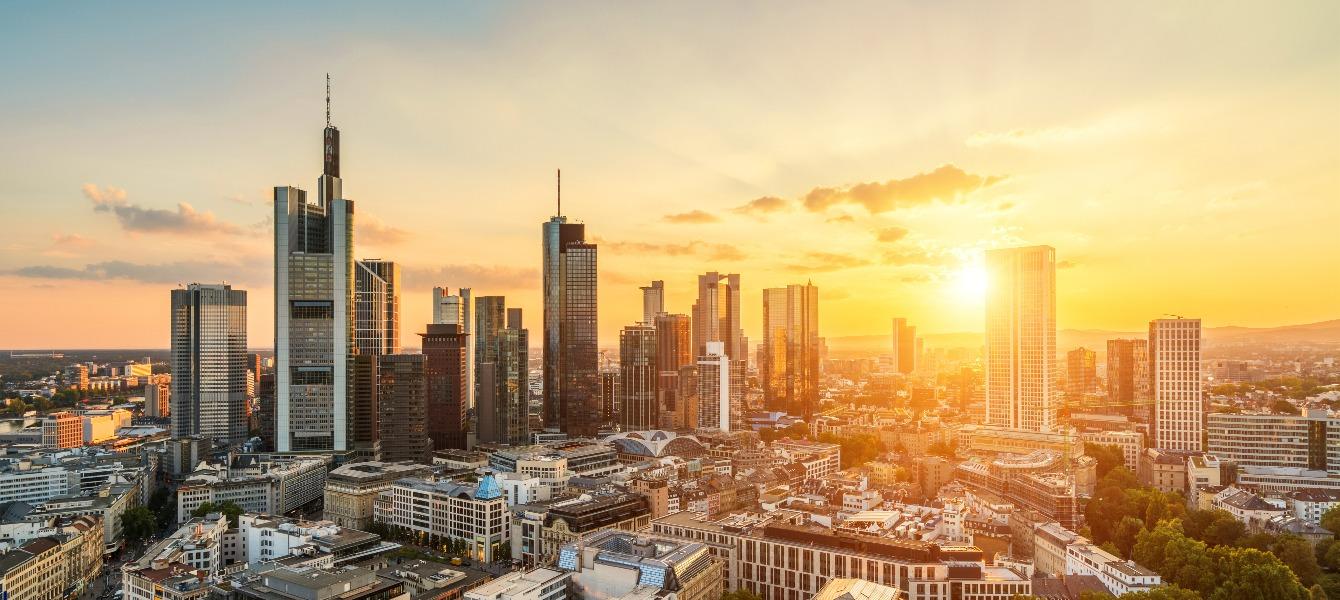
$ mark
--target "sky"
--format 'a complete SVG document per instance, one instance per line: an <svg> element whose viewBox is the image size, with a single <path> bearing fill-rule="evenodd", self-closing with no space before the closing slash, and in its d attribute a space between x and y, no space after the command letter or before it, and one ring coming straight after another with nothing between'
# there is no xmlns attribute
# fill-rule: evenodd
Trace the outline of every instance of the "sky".
<svg viewBox="0 0 1340 600"><path fill-rule="evenodd" d="M326 72L333 78L333 121L341 129L344 190L356 203L356 255L403 264L402 337L411 342L429 320L431 286L468 287L524 308L528 328L540 331L540 227L555 210L555 169L563 169L563 211L600 244L600 344L616 346L618 329L641 318L640 285L664 279L670 312L690 312L699 272L742 274L745 334L759 342L762 288L812 281L820 290L820 332L827 337L887 334L891 317L906 317L924 332L981 331L981 252L988 248L1047 243L1057 249L1059 327L1135 331L1165 313L1204 318L1206 325L1270 326L1340 318L1340 254L1335 241L1340 210L1340 3L848 2L844 3L209 3L0 4L0 348L167 348L169 291L182 284L226 282L247 290L249 344L273 347L272 188L291 184L313 191L320 170Z"/></svg>

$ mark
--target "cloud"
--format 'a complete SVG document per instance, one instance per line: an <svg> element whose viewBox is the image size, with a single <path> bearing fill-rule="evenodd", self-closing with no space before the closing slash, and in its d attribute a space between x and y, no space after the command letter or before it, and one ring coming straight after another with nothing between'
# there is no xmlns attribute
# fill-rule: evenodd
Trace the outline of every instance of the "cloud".
<svg viewBox="0 0 1340 600"><path fill-rule="evenodd" d="M355 221L355 239L357 243L365 243L377 245L395 245L406 241L410 236L409 232L396 227L387 225L379 220L368 215L359 215Z"/></svg>
<svg viewBox="0 0 1340 600"><path fill-rule="evenodd" d="M782 198L771 196L765 196L753 200L732 210L732 212L739 214L760 217L764 215L784 211L790 207L790 203Z"/></svg>
<svg viewBox="0 0 1340 600"><path fill-rule="evenodd" d="M970 174L953 165L946 164L928 173L922 173L903 179L895 179L884 182L860 183L852 186L815 188L804 197L805 207L812 211L821 211L840 204L852 204L864 206L870 213L881 213L903 208L927 204L937 200L945 203L960 202L970 193L1001 181L1004 177Z"/></svg>
<svg viewBox="0 0 1340 600"><path fill-rule="evenodd" d="M882 252L882 260L884 264L896 266L917 265L941 265L949 263L949 257L919 248L896 248Z"/></svg>
<svg viewBox="0 0 1340 600"><path fill-rule="evenodd" d="M1086 125L1039 128L1019 128L1003 131L974 133L965 140L965 144L972 147L1003 146L1032 149L1048 146L1066 145L1104 140L1129 134L1144 126L1146 122L1140 115L1126 114L1124 115L1112 115Z"/></svg>
<svg viewBox="0 0 1340 600"><path fill-rule="evenodd" d="M93 246L93 241L78 234L71 233L67 234L56 233L52 237L52 244L55 248L71 250L83 249Z"/></svg>
<svg viewBox="0 0 1340 600"><path fill-rule="evenodd" d="M710 213L705 212L701 210L695 210L683 213L664 215L663 220L670 223L681 224L700 224L718 222L720 218Z"/></svg>
<svg viewBox="0 0 1340 600"><path fill-rule="evenodd" d="M603 248L616 253L639 254L656 254L668 256L701 256L711 260L736 261L746 258L746 254L733 245L719 243L709 243L698 240L680 244L624 241L613 241L596 238L596 242Z"/></svg>
<svg viewBox="0 0 1340 600"><path fill-rule="evenodd" d="M905 238L909 232L907 229L897 226L880 229L875 231L878 241L883 242L896 242Z"/></svg>
<svg viewBox="0 0 1340 600"><path fill-rule="evenodd" d="M19 277L41 279L91 281L124 280L158 284L182 284L194 282L211 282L243 280L260 270L260 265L249 265L211 261L184 261L156 264L140 264L123 261L105 261L87 264L80 268L74 268L44 265L23 267L6 272L6 274Z"/></svg>
<svg viewBox="0 0 1340 600"><path fill-rule="evenodd" d="M862 257L826 252L810 252L805 255L805 262L800 264L793 264L786 266L789 270L801 272L826 272L869 265L872 261Z"/></svg>
<svg viewBox="0 0 1340 600"><path fill-rule="evenodd" d="M230 223L218 220L211 212L198 212L189 204L184 202L178 203L176 212L164 209L142 207L128 202L125 190L111 186L103 188L87 182L82 187L82 192L93 203L95 212L111 212L117 219L123 230L134 233L163 233L181 235L195 235L211 233L240 234L242 229Z"/></svg>
<svg viewBox="0 0 1340 600"><path fill-rule="evenodd" d="M850 215L838 215L826 219L826 222L833 223L851 223L855 221L854 217Z"/></svg>
<svg viewBox="0 0 1340 600"><path fill-rule="evenodd" d="M899 281L906 283L927 283L933 280L929 274L919 273L921 274L913 274L901 276Z"/></svg>
<svg viewBox="0 0 1340 600"><path fill-rule="evenodd" d="M1056 263L1056 269L1069 269L1078 266L1078 263L1072 260L1061 260Z"/></svg>
<svg viewBox="0 0 1340 600"><path fill-rule="evenodd" d="M435 267L405 267L403 275L406 288L427 288L435 286L472 287L477 295L489 295L491 290L509 290L539 288L541 281L539 269L496 265L489 266L473 264L454 264Z"/></svg>

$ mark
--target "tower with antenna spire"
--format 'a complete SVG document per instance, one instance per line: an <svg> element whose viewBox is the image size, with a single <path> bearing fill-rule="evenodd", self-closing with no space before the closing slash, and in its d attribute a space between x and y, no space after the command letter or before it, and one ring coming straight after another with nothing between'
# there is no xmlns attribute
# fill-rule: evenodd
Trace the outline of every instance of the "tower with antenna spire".
<svg viewBox="0 0 1340 600"><path fill-rule="evenodd" d="M597 329L597 245L585 241L585 226L579 223L569 223L561 208L561 169L556 174L556 214L542 225L542 290L544 303L543 352L543 416L545 429L562 431L574 437L595 435L601 424Z"/></svg>
<svg viewBox="0 0 1340 600"><path fill-rule="evenodd" d="M343 197L339 166L339 133L330 118L330 80L327 74L326 103L326 126L323 133L323 169L318 178L315 202L310 202L304 190L287 186L274 188L275 274L275 384L272 410L265 411L274 418L272 447L278 452L305 452L342 455L355 449L350 436L351 369L353 350L352 326L354 292L353 229L354 203Z"/></svg>

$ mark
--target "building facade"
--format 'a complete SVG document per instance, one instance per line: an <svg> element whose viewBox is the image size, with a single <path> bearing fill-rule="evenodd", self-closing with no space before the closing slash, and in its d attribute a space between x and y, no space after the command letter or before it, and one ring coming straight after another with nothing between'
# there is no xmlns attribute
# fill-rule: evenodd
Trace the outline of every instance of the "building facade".
<svg viewBox="0 0 1340 600"><path fill-rule="evenodd" d="M473 349L468 335L460 323L446 324L429 324L425 333L421 334L422 351L425 358L428 432L434 450L449 449L465 449L467 445L468 414L470 398L468 373Z"/></svg>
<svg viewBox="0 0 1340 600"><path fill-rule="evenodd" d="M706 343L716 341L723 342L726 356L747 364L747 349L740 318L741 296L740 274L721 274L714 271L698 276L698 296L692 310L693 350L695 356L706 355Z"/></svg>
<svg viewBox="0 0 1340 600"><path fill-rule="evenodd" d="M526 444L529 436L528 378L529 332L522 326L522 309L507 309L503 296L482 296L476 299L476 335L475 343L477 438L480 442L511 444Z"/></svg>
<svg viewBox="0 0 1340 600"><path fill-rule="evenodd" d="M1149 323L1149 347L1151 386L1154 404L1154 433L1153 446L1160 449L1197 452L1202 450L1205 414L1201 376L1201 323L1199 319L1155 319Z"/></svg>
<svg viewBox="0 0 1340 600"><path fill-rule="evenodd" d="M426 356L422 354L391 354L379 356L378 364L378 404L381 456L386 462L407 461L426 464L431 460L432 443L428 435L428 403L425 373Z"/></svg>
<svg viewBox="0 0 1340 600"><path fill-rule="evenodd" d="M820 340L818 330L818 288L810 284L763 289L763 310L764 332L763 351L759 357L760 377L763 385L765 406L770 410L778 410L809 420L818 406L820 365Z"/></svg>
<svg viewBox="0 0 1340 600"><path fill-rule="evenodd" d="M364 259L355 262L354 341L355 351L360 354L379 355L400 353L399 312L400 268L392 261L377 259Z"/></svg>
<svg viewBox="0 0 1340 600"><path fill-rule="evenodd" d="M986 424L1007 428L1046 432L1056 430L1055 376L1056 323L1055 318L1055 250L1047 245L986 251L986 263L989 283L986 301Z"/></svg>
<svg viewBox="0 0 1340 600"><path fill-rule="evenodd" d="M623 431L634 431L652 429L659 421L659 412L657 404L657 386L658 382L657 363L657 330L653 325L637 324L624 327L620 336L620 355L619 416Z"/></svg>
<svg viewBox="0 0 1340 600"><path fill-rule="evenodd" d="M247 341L246 330L246 292L224 284L216 285L192 284L184 289L171 290L171 309L171 432L174 437L202 435L227 443L244 441L247 431L246 412L248 372L246 362Z"/></svg>
<svg viewBox="0 0 1340 600"><path fill-rule="evenodd" d="M542 272L544 300L543 381L543 419L545 427L559 429L573 437L594 436L601 422L600 415L597 313L597 245L585 241L585 224L571 223L560 213L544 223L542 230L543 244Z"/></svg>

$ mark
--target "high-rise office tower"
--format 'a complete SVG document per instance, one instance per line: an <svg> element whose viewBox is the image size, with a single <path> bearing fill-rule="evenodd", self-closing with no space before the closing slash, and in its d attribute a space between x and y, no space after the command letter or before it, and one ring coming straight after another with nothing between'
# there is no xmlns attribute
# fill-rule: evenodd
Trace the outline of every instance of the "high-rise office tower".
<svg viewBox="0 0 1340 600"><path fill-rule="evenodd" d="M427 401L425 371L426 356L420 354L387 354L378 357L378 403L381 451L382 460L387 462L410 461L426 464L430 462L432 445L427 432Z"/></svg>
<svg viewBox="0 0 1340 600"><path fill-rule="evenodd" d="M503 296L480 296L475 301L475 317L476 335L475 344L477 440L484 443L525 444L529 442L528 384L528 331L522 327L522 311L516 308L508 309Z"/></svg>
<svg viewBox="0 0 1340 600"><path fill-rule="evenodd" d="M171 290L171 432L174 437L202 435L227 443L244 441L247 431L245 411L247 381L246 292L224 284L214 285L191 284L186 289Z"/></svg>
<svg viewBox="0 0 1340 600"><path fill-rule="evenodd" d="M713 341L722 341L727 356L733 360L747 363L747 342L743 334L740 317L740 276L736 274L721 275L715 271L698 276L698 297L692 309L693 340L695 356L707 355L706 343Z"/></svg>
<svg viewBox="0 0 1340 600"><path fill-rule="evenodd" d="M1201 321L1197 319L1171 318L1150 321L1148 344L1150 364L1149 373L1154 404L1154 447L1165 450L1202 451L1202 439L1205 410L1203 402L1201 374Z"/></svg>
<svg viewBox="0 0 1340 600"><path fill-rule="evenodd" d="M1106 367L1107 385L1108 411L1135 417L1148 423L1152 414L1150 389L1148 341L1144 339L1113 339L1107 341Z"/></svg>
<svg viewBox="0 0 1340 600"><path fill-rule="evenodd" d="M640 288L643 294L643 318L642 323L647 324L653 324L657 316L665 312L664 307L664 282L661 280L655 280L648 285Z"/></svg>
<svg viewBox="0 0 1340 600"><path fill-rule="evenodd" d="M763 383L765 406L772 410L780 410L807 420L811 418L818 404L820 339L818 333L818 288L808 283L804 285L790 285L785 288L768 288L763 291L764 349L763 355L758 357L760 374Z"/></svg>
<svg viewBox="0 0 1340 600"><path fill-rule="evenodd" d="M894 318L892 328L893 364L897 372L906 375L910 375L916 370L917 346L916 328L907 324L907 320L903 318Z"/></svg>
<svg viewBox="0 0 1340 600"><path fill-rule="evenodd" d="M324 166L317 183L318 193L314 203L309 200L305 191L294 187L276 187L274 196L275 264L275 450L281 452L345 452L350 450L348 409L350 358L353 354L352 306L354 293L353 228L354 201L343 198L339 167L339 132L328 120L324 133Z"/></svg>
<svg viewBox="0 0 1340 600"><path fill-rule="evenodd" d="M351 381L350 400L348 410L350 417L350 449L356 457L366 460L381 460L379 395L380 389L379 370L379 354L357 354L351 358Z"/></svg>
<svg viewBox="0 0 1340 600"><path fill-rule="evenodd" d="M448 287L434 287L432 295L433 299L433 324L452 324L459 325L462 333L468 336L469 344L466 354L466 391L465 406L467 410L475 406L475 386L474 379L475 375L473 343L474 335L473 321L474 313L471 302L472 294L471 288L459 288L457 295L451 295Z"/></svg>
<svg viewBox="0 0 1340 600"><path fill-rule="evenodd" d="M260 382L260 378L262 374L263 362L261 355L256 353L247 354L247 366L248 370L252 371L253 383L258 387Z"/></svg>
<svg viewBox="0 0 1340 600"><path fill-rule="evenodd" d="M724 342L707 342L706 353L698 358L697 365L698 402L697 427L704 429L716 429L724 432L732 430L732 424L742 421L745 367L742 362L733 361L726 355Z"/></svg>
<svg viewBox="0 0 1340 600"><path fill-rule="evenodd" d="M694 427L693 423L683 422L682 416L680 378L682 370L686 367L693 368L696 360L692 347L692 332L691 321L688 315L660 313L654 320L656 330L657 348L657 405L661 415L661 427L667 428Z"/></svg>
<svg viewBox="0 0 1340 600"><path fill-rule="evenodd" d="M427 401L428 433L432 440L434 449L465 449L468 420L468 400L469 396L468 357L474 353L469 338L459 323L444 324L428 324L426 333L420 334L422 338L422 352L426 359L425 369Z"/></svg>
<svg viewBox="0 0 1340 600"><path fill-rule="evenodd" d="M601 400L602 422L611 424L620 423L619 403L621 398L620 391L620 372L616 370L601 371Z"/></svg>
<svg viewBox="0 0 1340 600"><path fill-rule="evenodd" d="M376 355L401 353L401 342L399 332L399 305L400 269L394 262L377 259L356 260L355 273L355 292L354 315L355 332L354 343L356 352L360 354Z"/></svg>
<svg viewBox="0 0 1340 600"><path fill-rule="evenodd" d="M659 423L659 410L657 404L657 331L653 325L640 323L624 327L620 336L620 398L619 407L621 423L625 431L637 431L655 428Z"/></svg>
<svg viewBox="0 0 1340 600"><path fill-rule="evenodd" d="M1055 250L1047 245L986 251L986 263L989 282L986 298L986 425L1030 431L1051 432L1056 430L1055 373Z"/></svg>
<svg viewBox="0 0 1340 600"><path fill-rule="evenodd" d="M585 241L583 224L568 223L559 204L558 214L543 224L543 259L542 268L544 307L543 375L543 415L546 428L557 428L573 437L594 436L601 421L598 341L597 336L597 245Z"/></svg>
<svg viewBox="0 0 1340 600"><path fill-rule="evenodd" d="M1069 403L1081 400L1084 395L1091 393L1097 388L1097 356L1095 351L1080 347L1067 352L1067 368L1066 391Z"/></svg>

